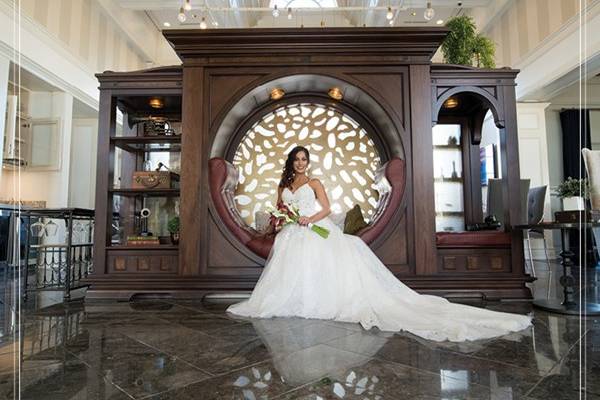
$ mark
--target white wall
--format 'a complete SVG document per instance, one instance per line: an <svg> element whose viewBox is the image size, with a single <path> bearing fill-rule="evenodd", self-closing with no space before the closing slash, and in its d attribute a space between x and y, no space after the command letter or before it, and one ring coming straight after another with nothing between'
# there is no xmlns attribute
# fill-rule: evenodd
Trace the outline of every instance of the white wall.
<svg viewBox="0 0 600 400"><path fill-rule="evenodd" d="M56 170L44 171L32 171L25 169L19 170L5 170L0 185L0 193L6 194L8 198L13 198L28 201L46 201L46 206L50 208L68 207L70 161L73 97L69 94L61 92L31 92L28 109L32 118L55 118L59 120L59 131L60 164Z"/></svg>
<svg viewBox="0 0 600 400"><path fill-rule="evenodd" d="M68 207L90 208L93 209L95 201L96 163L91 161L96 161L97 137L98 132L97 127L98 123L97 119L74 119L71 140L71 146L72 150L71 155L69 185L69 192Z"/></svg>

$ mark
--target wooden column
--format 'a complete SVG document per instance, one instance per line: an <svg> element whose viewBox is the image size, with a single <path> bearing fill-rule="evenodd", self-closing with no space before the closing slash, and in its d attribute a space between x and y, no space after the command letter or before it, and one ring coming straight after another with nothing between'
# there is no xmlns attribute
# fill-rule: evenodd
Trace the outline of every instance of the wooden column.
<svg viewBox="0 0 600 400"><path fill-rule="evenodd" d="M182 120L181 179L180 183L181 191L180 217L181 223L180 231L179 258L180 274L185 275L197 275L202 271L206 271L206 251L205 247L208 241L205 236L207 220L206 193L206 166L204 138L205 134L204 105L204 67L184 67L183 72Z"/></svg>
<svg viewBox="0 0 600 400"><path fill-rule="evenodd" d="M522 219L520 184L520 177L517 122L515 88L511 85L507 85L500 88L503 92L503 101L505 122L503 130L500 135L502 174L502 187L506 226L510 226L527 222ZM521 230L512 230L511 259L512 270L514 274L522 275L524 271L523 234Z"/></svg>
<svg viewBox="0 0 600 400"><path fill-rule="evenodd" d="M417 275L425 275L434 274L437 269L437 263L435 233L435 207L434 200L433 155L431 116L431 96L430 65L410 65L411 126L412 150L412 177L413 189L415 248L415 271Z"/></svg>
<svg viewBox="0 0 600 400"><path fill-rule="evenodd" d="M113 96L111 90L104 90L100 92L98 131L98 138L96 178L95 216L94 233L94 270L93 275L102 275L106 273L106 247L110 245L111 237L112 215L113 210L112 201L113 197L109 190L113 185L114 173L114 150L109 138L115 136L116 120L116 100Z"/></svg>

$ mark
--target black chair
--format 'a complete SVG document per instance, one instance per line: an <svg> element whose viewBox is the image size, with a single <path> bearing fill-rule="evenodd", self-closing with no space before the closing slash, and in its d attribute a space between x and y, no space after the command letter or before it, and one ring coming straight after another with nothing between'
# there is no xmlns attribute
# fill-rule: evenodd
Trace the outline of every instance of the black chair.
<svg viewBox="0 0 600 400"><path fill-rule="evenodd" d="M544 206L547 189L547 186L542 186L538 187L529 188L528 195L527 211L528 219L528 224L537 224L543 220ZM530 229L525 231L525 237L526 245L529 257L529 264L531 268L532 276L536 278L536 273L533 259L531 243L531 239L542 239L544 247L544 251L548 270L548 281L547 298L550 298L552 271L549 260L546 241L543 230Z"/></svg>

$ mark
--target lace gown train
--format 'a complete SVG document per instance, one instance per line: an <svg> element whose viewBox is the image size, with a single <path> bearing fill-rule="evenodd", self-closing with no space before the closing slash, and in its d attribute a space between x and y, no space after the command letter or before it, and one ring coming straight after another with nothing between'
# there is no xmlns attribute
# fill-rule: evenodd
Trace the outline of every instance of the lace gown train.
<svg viewBox="0 0 600 400"><path fill-rule="evenodd" d="M326 218L316 223L330 230L329 238L324 239L306 227L291 225L284 227L277 236L263 272L250 298L228 308L229 312L242 316L263 318L276 317L303 317L359 323L366 329L377 327L384 331L407 331L424 338L439 341L459 341L489 338L524 329L532 323L529 316L492 311L454 303L437 296L418 294L396 278L359 237L344 234L330 219ZM299 206L301 215L313 215L316 211L316 198L311 186L305 184L293 192L286 188L282 194L283 201Z"/></svg>

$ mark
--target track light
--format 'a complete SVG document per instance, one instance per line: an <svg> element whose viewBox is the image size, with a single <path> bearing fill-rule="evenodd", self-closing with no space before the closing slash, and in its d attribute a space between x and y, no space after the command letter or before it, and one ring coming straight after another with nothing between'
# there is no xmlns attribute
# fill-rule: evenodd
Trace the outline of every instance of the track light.
<svg viewBox="0 0 600 400"><path fill-rule="evenodd" d="M278 16L279 18L279 12L278 7L275 3L272 13L273 17L277 18Z"/></svg>
<svg viewBox="0 0 600 400"><path fill-rule="evenodd" d="M428 21L432 20L434 18L435 14L435 10L432 7L430 2L427 3L427 8L424 13L424 18Z"/></svg>
<svg viewBox="0 0 600 400"><path fill-rule="evenodd" d="M182 7L180 7L179 13L177 17L178 19L181 23L185 22L187 18L185 12L184 8Z"/></svg>
<svg viewBox="0 0 600 400"><path fill-rule="evenodd" d="M393 12L391 8L392 7L388 7L386 15L386 17L388 20L392 20L393 18Z"/></svg>
<svg viewBox="0 0 600 400"><path fill-rule="evenodd" d="M288 20L291 20L292 18L292 8L290 7L288 7L288 11L287 16Z"/></svg>
<svg viewBox="0 0 600 400"><path fill-rule="evenodd" d="M191 0L185 0L185 2L183 6L184 10L189 11L192 9Z"/></svg>
<svg viewBox="0 0 600 400"><path fill-rule="evenodd" d="M207 25L205 17L203 16L201 20L200 25L199 24L200 29L204 30L207 29Z"/></svg>

